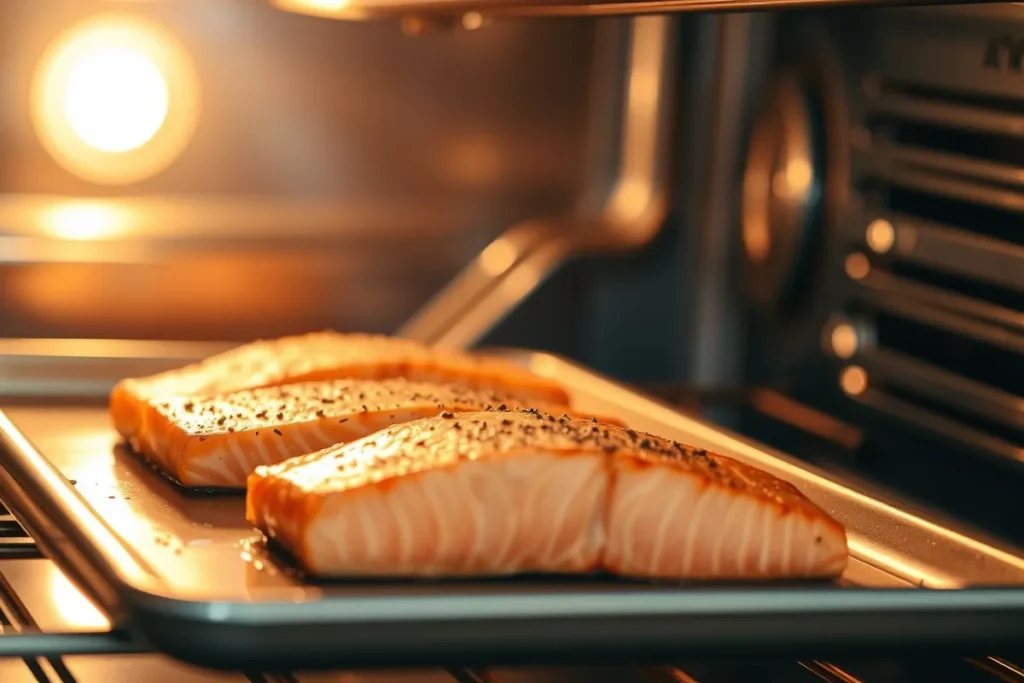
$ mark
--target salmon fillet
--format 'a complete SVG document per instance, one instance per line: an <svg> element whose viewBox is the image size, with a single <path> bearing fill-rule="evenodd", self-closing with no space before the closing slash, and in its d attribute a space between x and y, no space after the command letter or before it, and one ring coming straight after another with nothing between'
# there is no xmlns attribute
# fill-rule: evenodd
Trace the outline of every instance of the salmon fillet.
<svg viewBox="0 0 1024 683"><path fill-rule="evenodd" d="M364 439L256 470L248 480L247 520L293 555L308 573L321 577L503 575L527 572L575 573L603 569L623 576L663 579L709 579L833 577L843 572L848 555L845 529L791 485L757 469L716 454L627 429L582 420L559 418L532 411L488 412L433 417L392 427Z"/></svg>
<svg viewBox="0 0 1024 683"><path fill-rule="evenodd" d="M139 440L139 451L184 486L204 487L245 488L247 476L258 466L272 464L332 445L356 440L389 426L426 417L471 411L504 410L523 405L513 396L470 389L460 386L393 380L342 380L302 383L243 391L211 397L177 398L154 402L146 437Z"/></svg>
<svg viewBox="0 0 1024 683"><path fill-rule="evenodd" d="M340 379L386 379L400 377L416 381L462 384L472 388L499 390L507 394L552 405L569 405L569 396L557 383L537 376L510 362L487 357L433 349L411 340L378 335L348 334L325 331L250 343L185 367L143 378L124 379L115 386L110 396L110 412L117 432L136 448L143 437L154 400L181 397L211 396L247 389L275 386L306 381Z"/></svg>

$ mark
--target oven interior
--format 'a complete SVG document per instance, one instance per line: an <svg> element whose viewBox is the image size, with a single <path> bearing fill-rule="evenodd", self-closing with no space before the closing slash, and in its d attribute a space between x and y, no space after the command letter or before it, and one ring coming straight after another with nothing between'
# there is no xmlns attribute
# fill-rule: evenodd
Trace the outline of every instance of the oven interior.
<svg viewBox="0 0 1024 683"><path fill-rule="evenodd" d="M558 353L691 414L829 471L870 480L908 510L925 510L973 527L1015 548L1020 546L1024 310L1024 132L1024 9L1018 3L587 18L473 18L452 22L344 22L247 2L114 3L73 0L9 0L0 11L0 408L57 407L87 393L101 398L112 366L189 358L215 345L323 328L384 332L417 329L443 343L525 347ZM200 105L180 151L163 165L141 156L118 177L104 176L87 152L55 152L37 108L42 65L66 28L115 13L166 28L187 58L180 68ZM131 645L82 641L81 651L0 660L3 681L184 680L316 681L809 680L841 681L1024 680L1015 651L927 656L739 658L660 666L437 669L431 671L298 673L206 672ZM104 631L110 622L39 549L11 513L0 516L0 633ZM514 253L532 278L508 296L498 296L484 265ZM471 303L451 299L451 282L470 283L481 295Z"/></svg>

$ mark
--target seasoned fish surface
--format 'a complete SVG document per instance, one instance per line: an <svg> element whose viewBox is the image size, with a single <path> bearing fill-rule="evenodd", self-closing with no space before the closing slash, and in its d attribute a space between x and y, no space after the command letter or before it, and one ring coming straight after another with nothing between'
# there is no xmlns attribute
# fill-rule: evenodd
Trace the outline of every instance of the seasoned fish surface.
<svg viewBox="0 0 1024 683"><path fill-rule="evenodd" d="M527 572L585 572L600 568L625 576L670 579L829 577L841 574L848 560L845 529L786 482L729 458L628 429L531 411L498 412L438 416L398 425L361 440L255 470L248 483L247 520L292 553L310 574L328 577L378 575L401 576L500 575Z"/></svg>
<svg viewBox="0 0 1024 683"><path fill-rule="evenodd" d="M396 380L342 380L304 383L243 391L208 398L179 398L155 402L146 438L139 441L140 451L184 486L244 488L247 476L258 466L277 463L294 456L307 454L331 445L353 441L393 425L439 414L503 409L520 405L514 397L456 386Z"/></svg>
<svg viewBox="0 0 1024 683"><path fill-rule="evenodd" d="M146 424L153 411L152 402L177 397L213 396L246 389L276 386L307 381L342 379L386 379L402 377L408 380L441 383L457 383L473 388L492 390L549 405L569 405L569 398L563 388L553 381L541 378L512 363L497 359L431 348L410 340L378 335L346 334L327 331L247 344L192 365L148 377L122 380L113 388L110 400L110 409L115 428L124 438L137 447L140 440L145 439Z"/></svg>

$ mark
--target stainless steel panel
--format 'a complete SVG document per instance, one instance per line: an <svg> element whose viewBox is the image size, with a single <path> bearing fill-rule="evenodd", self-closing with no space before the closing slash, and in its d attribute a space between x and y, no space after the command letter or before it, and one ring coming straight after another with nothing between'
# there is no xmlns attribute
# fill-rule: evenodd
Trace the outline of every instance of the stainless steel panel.
<svg viewBox="0 0 1024 683"><path fill-rule="evenodd" d="M649 244L661 230L669 209L672 132L674 127L676 40L678 26L666 17L645 17L628 22L628 32L603 34L602 46L613 55L620 53L624 43L628 50L616 87L610 89L612 103L621 104L621 121L613 134L609 131L608 147L616 149L615 161L607 189L570 214L515 225L487 246L454 280L399 330L399 334L437 347L462 348L473 345L509 314L570 257L587 252L620 252L640 250Z"/></svg>
<svg viewBox="0 0 1024 683"><path fill-rule="evenodd" d="M280 12L259 2L108 3L95 0L11 0L0 7L0 266L0 336L101 337L240 340L318 327L392 331L500 231L521 220L566 210L586 192L590 160L594 22L504 22L474 31L409 38L392 24L354 26ZM125 186L101 186L69 174L48 157L31 126L30 83L44 49L59 33L82 18L105 12L125 12L158 22L174 33L194 60L203 100L196 134L177 161L156 177Z"/></svg>

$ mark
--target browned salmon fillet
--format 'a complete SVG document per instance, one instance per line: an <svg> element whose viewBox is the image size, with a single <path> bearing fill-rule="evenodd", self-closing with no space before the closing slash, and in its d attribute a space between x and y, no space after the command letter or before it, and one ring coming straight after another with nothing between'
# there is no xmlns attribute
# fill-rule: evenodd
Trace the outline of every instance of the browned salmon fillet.
<svg viewBox="0 0 1024 683"><path fill-rule="evenodd" d="M787 482L729 458L628 429L530 411L448 414L395 426L361 440L256 470L248 481L247 520L286 548L310 574L326 577L373 576L502 575L525 572L583 573L600 568L625 576L670 579L833 577L844 571L848 552L844 528Z"/></svg>
<svg viewBox="0 0 1024 683"><path fill-rule="evenodd" d="M465 388L459 385L443 385L394 379L386 380L341 380L303 383L241 391L212 397L177 398L154 402L149 429L139 443L140 451L184 486L244 488L247 476L258 466L272 464L333 445L359 439L391 425L431 416L481 410L507 411L522 405L514 396Z"/></svg>
<svg viewBox="0 0 1024 683"><path fill-rule="evenodd" d="M539 377L512 363L494 358L434 349L410 340L377 335L347 334L326 331L247 344L192 365L148 377L123 380L114 387L110 399L110 409L115 429L136 448L142 440L154 401L178 397L213 396L245 389L275 386L307 381L341 379L386 379L400 377L415 381L461 384L473 388L499 391L526 401L538 401L547 405L569 405L569 396L556 382Z"/></svg>

